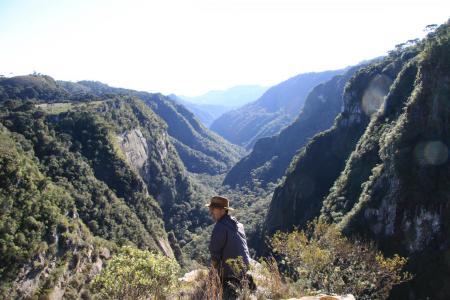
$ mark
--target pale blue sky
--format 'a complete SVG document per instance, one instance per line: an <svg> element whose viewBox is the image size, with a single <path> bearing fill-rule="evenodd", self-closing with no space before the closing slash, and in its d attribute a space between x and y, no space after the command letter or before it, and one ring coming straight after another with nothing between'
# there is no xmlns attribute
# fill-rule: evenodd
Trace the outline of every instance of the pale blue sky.
<svg viewBox="0 0 450 300"><path fill-rule="evenodd" d="M208 0L114 1L75 0L9 1L0 0L0 73L7 76L31 73L35 71L65 80L97 80L116 86L152 91L190 95L200 94L209 90L222 89L241 84L257 84L270 86L299 73L340 68L382 55L399 43L424 35L423 28L428 24L445 22L450 16L450 1L380 0L376 1L352 0L341 1L337 0Z"/></svg>

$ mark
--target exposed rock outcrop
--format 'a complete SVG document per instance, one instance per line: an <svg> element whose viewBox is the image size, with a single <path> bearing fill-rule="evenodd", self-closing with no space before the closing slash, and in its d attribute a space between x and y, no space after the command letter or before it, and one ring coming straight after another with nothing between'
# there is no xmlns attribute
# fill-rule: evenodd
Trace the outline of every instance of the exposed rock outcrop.
<svg viewBox="0 0 450 300"><path fill-rule="evenodd" d="M372 88L380 76L392 78L400 71L400 66L393 59L387 59L369 66L360 71L349 81L343 94L344 103L342 111L336 119L334 125L329 129L316 135L293 159L289 168L286 173L286 179L275 191L265 223L265 231L268 235L278 230L287 230L297 226L303 226L306 222L319 215L322 205L322 200L327 194L329 190L345 166L345 161L353 150L369 123L370 116L364 112L362 99L368 88ZM388 80L377 86L380 98L389 92Z"/></svg>
<svg viewBox="0 0 450 300"><path fill-rule="evenodd" d="M388 255L396 253L410 258L406 269L416 276L412 280L393 289L390 298L395 299L444 299L449 294L450 266L448 261L450 225L450 159L449 155L450 135L449 129L450 111L450 24L446 23L416 45L393 52L380 63L371 66L359 72L350 82L344 96L344 109L331 129L314 137L293 162L284 182L275 192L266 221L266 232L270 233L278 229L287 230L295 226L304 226L308 220L318 217L338 224L344 233L375 241L383 252Z"/></svg>
<svg viewBox="0 0 450 300"><path fill-rule="evenodd" d="M140 129L133 129L122 134L117 137L121 148L125 155L129 164L133 167L133 169L139 173L142 169L144 165L148 158L148 147L147 142L142 133ZM167 152L167 150L164 151Z"/></svg>

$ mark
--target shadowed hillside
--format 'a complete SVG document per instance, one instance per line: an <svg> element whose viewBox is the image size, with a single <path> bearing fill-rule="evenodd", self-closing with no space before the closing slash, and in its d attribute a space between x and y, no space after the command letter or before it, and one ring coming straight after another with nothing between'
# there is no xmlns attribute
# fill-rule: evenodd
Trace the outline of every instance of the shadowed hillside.
<svg viewBox="0 0 450 300"><path fill-rule="evenodd" d="M308 142L314 135L331 127L335 118L340 112L343 104L342 99L342 93L347 82L361 66L357 66L350 69L342 75L337 75L327 82L318 85L310 92L305 101L304 107L295 121L291 124L282 130L279 134L257 140L250 154L239 161L227 174L224 180L224 184L232 186L241 185L254 185L253 181L260 181L262 185L266 185L270 182L275 182L283 176L288 166L296 152Z"/></svg>
<svg viewBox="0 0 450 300"><path fill-rule="evenodd" d="M393 299L404 298L406 294L412 299L430 298L443 300L449 292L447 283L450 276L447 258L449 226L449 150L450 136L448 131L450 86L449 75L450 69L450 25L445 23L423 41L400 46L381 62L369 66L358 72L345 89L344 98L344 110L337 118L332 128L315 136L294 159L287 173L285 181L275 191L265 223L265 233L290 229L294 226L304 227L307 221L320 216L324 220L338 224L346 234L357 235L376 241L385 253L398 253L411 258L407 268L416 276L412 282L399 286L392 294Z"/></svg>
<svg viewBox="0 0 450 300"><path fill-rule="evenodd" d="M318 73L311 73L301 74L287 80L267 90L259 99L240 108L224 114L212 124L210 128L228 140L235 144L243 146L247 149L251 149L256 141L260 138L274 135L280 132L280 130L291 123L299 114L309 93L315 86L328 80L334 76L343 73L343 69L336 71L329 71Z"/></svg>

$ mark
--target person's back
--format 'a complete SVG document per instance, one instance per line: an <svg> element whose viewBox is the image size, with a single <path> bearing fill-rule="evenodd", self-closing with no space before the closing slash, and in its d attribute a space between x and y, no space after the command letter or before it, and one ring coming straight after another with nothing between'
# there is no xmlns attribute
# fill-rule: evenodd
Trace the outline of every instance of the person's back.
<svg viewBox="0 0 450 300"><path fill-rule="evenodd" d="M222 273L223 278L226 278L240 275L234 273L231 267L227 262L229 259L236 260L242 259L243 274L248 269L250 258L249 251L247 245L245 233L243 225L236 220L237 219L227 214L218 220L214 227L211 238L210 247L211 256L213 260L217 261L219 265L219 269Z"/></svg>
<svg viewBox="0 0 450 300"><path fill-rule="evenodd" d="M229 205L229 200L223 197L218 196L211 198L210 202L207 206L212 217L216 222L212 232L211 239L209 246L212 264L218 271L223 288L223 292L224 299L236 299L237 295L235 290L241 288L241 280L246 279L249 286L253 291L256 287L252 279L246 275L249 265L250 257L243 225L234 218L229 215L228 211L233 209ZM230 260L235 262L230 264Z"/></svg>

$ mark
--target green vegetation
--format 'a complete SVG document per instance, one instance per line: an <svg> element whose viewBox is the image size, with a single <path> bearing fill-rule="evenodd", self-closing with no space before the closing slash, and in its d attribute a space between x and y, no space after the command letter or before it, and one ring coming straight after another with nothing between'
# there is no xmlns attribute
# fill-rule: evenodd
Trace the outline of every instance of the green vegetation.
<svg viewBox="0 0 450 300"><path fill-rule="evenodd" d="M64 190L45 180L45 178L39 171L29 152L29 145L16 143L13 136L7 129L0 125L0 137L2 142L0 146L0 180L1 184L0 197L2 212L0 222L0 241L1 245L0 258L1 265L0 270L3 285L17 276L19 270L18 266L26 262L41 252L47 251L49 247L45 237L57 229L59 224L68 223L61 212L67 210L70 205L70 198ZM5 286L2 286L2 293L6 293Z"/></svg>
<svg viewBox="0 0 450 300"><path fill-rule="evenodd" d="M175 146L185 166L189 171L199 173L205 172L212 175L222 173L226 171L244 154L241 148L231 144L221 137L206 128L196 119L194 115L183 106L178 104L169 98L159 94L153 94L118 88L114 88L98 82L86 81L82 81L77 84L88 90L96 96L124 95L138 98L142 101L167 124L167 131L171 138L176 140ZM72 87L72 85L65 84Z"/></svg>
<svg viewBox="0 0 450 300"><path fill-rule="evenodd" d="M10 130L21 134L31 143L36 156L40 162L40 168L49 179L64 185L66 190L76 199L77 209L80 217L94 234L122 243L128 240L140 246L147 246L153 248L158 248L158 244L152 235L164 236L163 226L160 219L161 213L157 203L147 196L143 186L128 166L116 153L110 138L109 125L92 112L86 111L69 112L64 115L60 115L58 122L52 122L52 118L46 118L44 113L26 103L15 107L9 103L11 109L2 116L2 121ZM80 126L74 131L70 131L71 126ZM109 173L114 176L109 178Z"/></svg>
<svg viewBox="0 0 450 300"><path fill-rule="evenodd" d="M415 61L411 61L399 74L390 91L385 101L385 107L382 114L371 122L351 154L343 171L335 182L323 204L322 215L330 222L339 222L344 214L350 210L357 201L363 187L363 183L367 181L373 170L380 162L380 158L378 154L380 150L379 141L382 135L389 131L398 119L402 112L402 107L407 101L416 78L417 68Z"/></svg>
<svg viewBox="0 0 450 300"><path fill-rule="evenodd" d="M204 225L211 222L203 206L208 196L200 186L191 182L167 132L167 124L138 98L120 95L103 95L87 103L73 101L67 102L63 101L50 103L39 100L7 100L0 105L0 122L25 145L33 162L45 181L61 187L62 193L54 192L49 198L66 195L71 205L64 214L78 217L89 239L98 237L112 242L105 247L113 250L118 246L127 245L173 255L183 264L190 262L189 255L185 256L181 248L192 240ZM10 279L4 279L4 291L8 290L9 282L17 276L19 270L35 259L37 254L23 254L22 243L31 244L22 238L26 231L13 225L11 235L19 238L17 244L8 241L15 238L5 235L5 245L12 244L3 250L11 265L1 267L5 274L12 274ZM42 290L33 286L29 288L30 293L51 293L55 283L70 272L73 258L57 257L57 268L50 277L52 284L36 279L38 284L46 287ZM75 298L86 292L79 289L93 273L82 275L72 270L76 279L73 285L76 292L72 293ZM55 233L48 228L50 223L35 226L53 233L36 234L36 241L44 241ZM95 260L88 251L80 256L88 268ZM145 156L141 164L135 163L136 149L143 149L139 155ZM49 263L51 257L43 256L40 260L44 262L44 266ZM31 243L34 248L45 249L49 243L41 243L39 247ZM139 138L131 142L126 137L133 134ZM72 237L83 240L78 233L73 233ZM95 242L88 242L85 247L91 247ZM36 211L36 220L43 217ZM10 218L19 218L14 212ZM29 292L17 291L23 296ZM10 181L6 181L4 185L9 186ZM13 196L5 190L5 195ZM12 148L5 144L5 149ZM69 246L67 251L74 251Z"/></svg>
<svg viewBox="0 0 450 300"><path fill-rule="evenodd" d="M122 248L118 254L113 256L101 273L94 278L91 284L92 289L96 295L95 299L159 299L166 295L173 290L177 282L177 278L179 271L179 266L175 260L167 257L127 246Z"/></svg>
<svg viewBox="0 0 450 300"><path fill-rule="evenodd" d="M273 274L263 283L270 287L261 294L273 298L320 292L352 293L360 299L402 298L407 294L417 298L442 298L450 293L448 255L450 172L448 121L450 117L450 24L443 24L421 41L410 41L400 45L386 57L359 70L348 80L350 74L339 76L315 89L310 95L319 106L306 105L298 120L277 137L263 139L255 145L255 150L227 175L236 179L232 185L222 185L226 172L243 153L243 149L232 145L206 129L184 108L162 95L115 88L96 82L59 82L40 74L0 79L0 298L51 298L59 293L68 299L107 297L123 298L124 292L132 298L159 297L167 292L179 293L172 288L180 268L192 268L208 262L207 246L212 223L203 205L211 195L220 194L230 198L237 218L244 223L252 255L267 254L263 240L279 229L292 233L277 233L271 241L272 250L282 259L281 273L275 260L263 260L263 272ZM257 136L276 132L285 120L268 97L264 107L271 113L255 110L255 122L245 123L251 127L245 138L249 146ZM329 122L337 112L342 89L344 107L331 128L307 139L319 130L317 112L325 113ZM333 109L324 112L318 98L335 101ZM296 137L287 152L280 150ZM413 280L401 269L415 274ZM89 282L99 273L89 291ZM291 158L285 177L281 177Z"/></svg>
<svg viewBox="0 0 450 300"><path fill-rule="evenodd" d="M344 108L335 120L334 124L331 128L316 135L294 156L286 172L286 178L280 186L275 190L265 224L265 229L268 234L273 233L277 230L288 230L296 226L302 227L309 221L319 216L323 200L344 168L347 159L354 150L359 140L364 133L372 117L366 114L362 107L362 100L366 91L373 82L381 82L376 89L381 98L389 92L390 84L389 78L395 77L400 71L404 62L399 58L387 58L359 70L347 83L343 95ZM386 78L386 80L378 80L378 78Z"/></svg>
<svg viewBox="0 0 450 300"><path fill-rule="evenodd" d="M48 295L63 275L67 278L68 284L66 290L68 299L76 299L70 295L79 289L87 280L88 268L101 247L106 247L114 249L114 245L99 238L94 238L77 214L76 203L77 199L67 189L67 185L63 182L55 182L43 174L35 157L31 143L21 135L13 133L0 124L0 204L2 208L0 222L0 297L4 299L16 298L25 295L38 297ZM16 282L17 278L28 277L37 281L32 285L22 286ZM77 274L75 270L76 266L82 271ZM76 254L72 249L77 249Z"/></svg>
<svg viewBox="0 0 450 300"><path fill-rule="evenodd" d="M141 95L142 99L159 115L163 118L168 125L168 133L180 143L185 147L190 148L189 155L185 154L180 150L180 146L175 145L180 152L180 156L183 160L188 170L197 173L208 173L212 175L219 174L227 171L242 156L244 151L239 147L233 145L218 135L207 129L184 107L160 95L150 97L146 95ZM166 105L157 104L159 101ZM216 169L211 169L212 165ZM213 165L210 164L212 159Z"/></svg>
<svg viewBox="0 0 450 300"><path fill-rule="evenodd" d="M61 113L66 112L76 107L83 106L94 107L99 105L104 101L92 101L87 104L85 103L70 102L56 103L47 103L37 104L36 106L40 108L49 114L57 115Z"/></svg>
<svg viewBox="0 0 450 300"><path fill-rule="evenodd" d="M290 233L277 232L271 240L271 246L274 252L281 256L286 267L296 281L296 285L307 294L332 293L344 295L350 293L357 299L386 299L393 286L411 279L411 275L401 270L408 260L395 254L392 258L386 258L381 252L377 251L373 244L363 243L357 240L353 241L343 236L337 227L316 220L308 224L307 229L300 231L295 230Z"/></svg>
<svg viewBox="0 0 450 300"><path fill-rule="evenodd" d="M223 195L229 199L234 210L231 214L235 216L244 226L248 244L252 255L258 255L263 247L264 239L262 235L263 224L269 205L276 183L271 183L264 187L259 182L255 181L252 187L247 186L232 188L228 186L222 186L223 176L210 176L206 174L191 174L194 184L202 189L197 192L204 195ZM185 244L186 240L181 240L184 246L183 251L190 255L190 259L202 264L209 264L209 255L208 244L212 229L211 220L207 219L204 224L208 224L209 226L198 227L192 235L191 241ZM210 199L205 199L204 204L205 202Z"/></svg>
<svg viewBox="0 0 450 300"><path fill-rule="evenodd" d="M265 225L265 232L270 233L278 229L287 230L297 226L302 230L310 220L319 217L323 221L336 223L345 234L376 242L377 247L387 255L399 254L409 258L405 266L407 271L417 275L411 281L400 284L392 289L390 296L394 299L412 295L417 298L441 298L450 292L447 283L449 277L448 252L444 250L448 233L449 212L445 205L449 193L448 124L450 109L447 101L450 94L450 84L448 80L450 44L449 24L444 24L428 35L426 39L399 47L383 60L359 71L349 82L344 93L344 109L331 129L315 136L295 157L282 184L275 191ZM384 89L387 96L374 99L374 89ZM366 101L376 100L377 105Z"/></svg>
<svg viewBox="0 0 450 300"><path fill-rule="evenodd" d="M0 102L10 100L35 100L42 102L41 106L49 112L58 113L69 109L60 102L78 106L82 103L93 102L104 99L127 96L141 99L168 125L167 129L170 136L177 141L176 146L185 165L189 171L201 173L206 172L213 175L225 172L243 155L244 151L239 147L231 144L221 137L206 128L185 108L169 98L159 94L154 94L119 88L114 88L99 82L89 81L72 82L56 81L51 77L39 74L20 76L9 78L0 78Z"/></svg>
<svg viewBox="0 0 450 300"><path fill-rule="evenodd" d="M19 285L13 290L25 295L49 293L67 271L72 276L82 276L73 283L76 291L82 286L90 273L83 275L72 269L73 261L82 261L86 269L93 264L92 248L95 243L94 235L112 242L103 244L112 251L117 245L131 244L146 249L171 253L162 221L163 215L157 202L148 194L145 184L128 164L116 143L115 131L120 129L100 115L96 109L103 109L115 101L77 106L59 114L48 114L31 102L7 101L1 108L0 120L8 129L2 130L15 138L2 138L0 158L2 162L2 223L0 240L2 245L2 290L8 291L9 282L17 277L21 268L26 267L27 273L36 269L53 274L47 280L36 278L38 286L23 290ZM17 157L22 152L10 152L16 148L24 150L29 158ZM48 266L52 260L56 260L56 269L52 271L53 265ZM77 257L70 254L78 248ZM124 126L133 124L124 120ZM77 298L79 294L75 292L73 297ZM17 162L24 163L17 166Z"/></svg>
<svg viewBox="0 0 450 300"><path fill-rule="evenodd" d="M11 78L0 78L0 101L23 99L31 99L38 98L51 101L59 100L63 98L67 98L67 94L64 89L60 88L52 77L39 74L34 74L27 76L19 76Z"/></svg>

